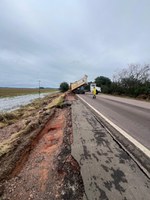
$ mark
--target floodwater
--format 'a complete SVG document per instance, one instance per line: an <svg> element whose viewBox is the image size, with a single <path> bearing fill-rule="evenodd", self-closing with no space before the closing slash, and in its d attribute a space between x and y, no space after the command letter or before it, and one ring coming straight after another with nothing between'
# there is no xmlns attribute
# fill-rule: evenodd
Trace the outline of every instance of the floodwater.
<svg viewBox="0 0 150 200"><path fill-rule="evenodd" d="M2 112L11 111L19 108L20 106L29 104L30 103L34 100L40 97L41 98L45 97L47 95L51 93L41 93L39 97L39 94L35 94L25 95L13 97L1 98L0 99L0 112Z"/></svg>

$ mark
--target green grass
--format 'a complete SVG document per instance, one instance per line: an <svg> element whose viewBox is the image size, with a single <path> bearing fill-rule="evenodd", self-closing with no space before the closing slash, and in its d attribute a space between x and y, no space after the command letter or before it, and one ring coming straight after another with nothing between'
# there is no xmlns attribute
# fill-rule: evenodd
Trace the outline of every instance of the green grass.
<svg viewBox="0 0 150 200"><path fill-rule="evenodd" d="M0 98L6 97L21 96L21 95L34 94L39 93L39 89L37 88L0 88ZM40 89L40 93L48 93L50 92L57 91L57 89Z"/></svg>

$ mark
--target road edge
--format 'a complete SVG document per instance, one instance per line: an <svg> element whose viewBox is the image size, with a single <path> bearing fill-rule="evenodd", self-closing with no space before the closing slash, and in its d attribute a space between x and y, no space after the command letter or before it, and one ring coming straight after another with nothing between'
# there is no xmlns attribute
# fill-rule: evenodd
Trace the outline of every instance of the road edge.
<svg viewBox="0 0 150 200"><path fill-rule="evenodd" d="M113 138L130 156L137 164L140 168L147 176L150 180L150 160L149 149L147 152L147 148L143 149L145 150L143 151L134 143L129 138L122 134L122 132L126 133L128 135L125 131L123 131L120 127L116 128L118 126L113 123L109 123L112 121L108 120L107 119L107 118L94 108L86 102L83 98L78 95L76 96L91 110L93 114L95 114L101 124L106 128L108 132ZM139 142L136 143L140 144ZM114 124L115 126L112 125ZM134 140L136 141L135 138ZM142 144L141 146L143 146Z"/></svg>

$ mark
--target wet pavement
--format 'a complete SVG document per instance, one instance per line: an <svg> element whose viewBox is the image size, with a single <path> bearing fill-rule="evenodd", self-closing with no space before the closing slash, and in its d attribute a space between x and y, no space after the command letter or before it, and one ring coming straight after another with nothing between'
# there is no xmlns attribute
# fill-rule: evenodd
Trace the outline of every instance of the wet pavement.
<svg viewBox="0 0 150 200"><path fill-rule="evenodd" d="M117 144L106 130L100 123L99 121L84 104L80 103L82 102L78 100L73 102L72 109L73 133L72 155L76 160L78 162L81 169L81 173L83 180L85 191L84 200L124 200L149 200L150 194L150 181L147 177L139 168L136 164L124 150Z"/></svg>

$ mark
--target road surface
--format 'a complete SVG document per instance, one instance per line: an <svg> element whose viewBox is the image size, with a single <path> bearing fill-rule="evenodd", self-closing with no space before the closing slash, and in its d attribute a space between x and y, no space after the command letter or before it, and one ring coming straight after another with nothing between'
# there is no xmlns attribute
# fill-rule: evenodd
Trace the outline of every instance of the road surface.
<svg viewBox="0 0 150 200"><path fill-rule="evenodd" d="M115 124L124 130L140 143L150 150L150 103L148 102L141 101L125 98L115 97L101 94L97 95L96 99L92 99L92 95L90 94L86 94L84 95L80 95L82 98L96 109L110 120Z"/></svg>
<svg viewBox="0 0 150 200"><path fill-rule="evenodd" d="M101 125L97 119L87 107L79 100L73 102L72 109L73 137L73 142L71 148L71 152L73 157L75 158L79 165L84 185L85 192L84 195L83 200L149 200L150 194L150 181L147 177L130 157L113 139L106 129ZM90 96L84 97L85 98L90 99ZM94 101L98 104L99 100Z"/></svg>

